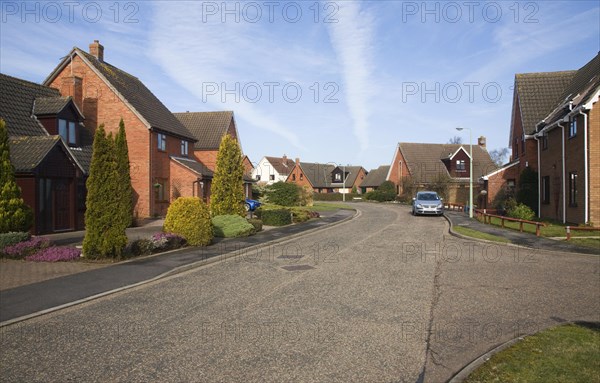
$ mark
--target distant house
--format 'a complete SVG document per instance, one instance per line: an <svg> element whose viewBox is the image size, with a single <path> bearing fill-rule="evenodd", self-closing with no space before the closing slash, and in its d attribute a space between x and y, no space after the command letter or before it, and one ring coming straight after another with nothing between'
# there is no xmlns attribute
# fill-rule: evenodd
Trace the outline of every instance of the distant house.
<svg viewBox="0 0 600 383"><path fill-rule="evenodd" d="M387 176L389 172L390 166L388 165L383 165L374 170L369 171L367 175L364 179L360 186L362 193L366 193L370 191L377 190L382 183L386 181Z"/></svg>
<svg viewBox="0 0 600 383"><path fill-rule="evenodd" d="M260 183L269 185L278 182L285 182L287 179L290 172L296 163L285 155L282 157L278 157L266 156L262 158L252 172L252 178Z"/></svg>
<svg viewBox="0 0 600 383"><path fill-rule="evenodd" d="M563 87L550 112L538 121L535 136L538 144L539 164L539 201L538 205L540 217L558 220L565 222L583 224L600 222L600 106L598 102L600 98L600 54L597 54L591 61L575 72L568 84Z"/></svg>
<svg viewBox="0 0 600 383"><path fill-rule="evenodd" d="M348 166L344 167L333 164L325 164L301 162L297 159L286 181L305 187L316 193L332 193L336 192L347 193L351 192L353 186L359 186L366 175L365 169L360 166Z"/></svg>
<svg viewBox="0 0 600 383"><path fill-rule="evenodd" d="M243 154L243 152L235 120L233 111L215 111L211 112L192 112L174 113L174 115L191 133L196 140L193 147L193 156L200 165L198 169L200 176L198 181L200 186L200 196L209 202L212 181L212 177L216 168L217 156L220 144L224 135L228 134L234 138L238 143ZM248 157L246 155L243 161L245 169L244 184L246 199L251 196L251 186L254 181L251 177L253 167Z"/></svg>
<svg viewBox="0 0 600 383"><path fill-rule="evenodd" d="M121 118L125 123L131 167L132 186L134 191L134 214L139 217L164 216L172 199L180 195L184 196L197 194L200 164L190 154L189 149L197 140L148 88L136 77L106 62L104 58L104 47L96 40L89 47L89 53L75 47L65 56L43 84L58 89L62 96L71 96L75 104L85 117L85 126L92 136L98 125L104 124L107 132L116 134Z"/></svg>
<svg viewBox="0 0 600 383"><path fill-rule="evenodd" d="M71 97L62 97L58 90L2 74L0 74L0 118L4 119L8 130L11 161L15 169L17 184L20 186L25 203L32 208L34 215L34 224L31 231L35 234L43 234L80 229L84 228L85 198L85 181L90 164L92 138L83 125L84 118L80 110Z"/></svg>
<svg viewBox="0 0 600 383"><path fill-rule="evenodd" d="M418 189L430 189L438 183L444 182L448 184L448 202L464 203L468 201L470 171L471 161L469 153L469 145L459 144L444 144L410 143L400 142L397 147L391 164L386 179L397 185L397 193L401 196L404 192L404 183L409 182ZM496 165L492 160L486 149L486 142L485 137L480 137L477 144L473 145L473 160L474 200L480 204L482 185L477 182L480 177L497 169Z"/></svg>

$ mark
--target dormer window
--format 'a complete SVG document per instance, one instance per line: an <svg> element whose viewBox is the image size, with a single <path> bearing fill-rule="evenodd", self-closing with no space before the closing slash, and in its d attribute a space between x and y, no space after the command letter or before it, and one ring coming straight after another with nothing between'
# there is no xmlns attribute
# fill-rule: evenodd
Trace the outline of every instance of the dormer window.
<svg viewBox="0 0 600 383"><path fill-rule="evenodd" d="M62 119L58 119L58 133L68 145L73 146L77 145L77 137L76 126L75 122Z"/></svg>
<svg viewBox="0 0 600 383"><path fill-rule="evenodd" d="M466 171L466 167L465 160L457 160L456 163L456 171L461 172Z"/></svg>
<svg viewBox="0 0 600 383"><path fill-rule="evenodd" d="M188 157L188 141L182 140L181 143L181 155L184 157Z"/></svg>
<svg viewBox="0 0 600 383"><path fill-rule="evenodd" d="M335 173L335 181L341 181L341 173Z"/></svg>

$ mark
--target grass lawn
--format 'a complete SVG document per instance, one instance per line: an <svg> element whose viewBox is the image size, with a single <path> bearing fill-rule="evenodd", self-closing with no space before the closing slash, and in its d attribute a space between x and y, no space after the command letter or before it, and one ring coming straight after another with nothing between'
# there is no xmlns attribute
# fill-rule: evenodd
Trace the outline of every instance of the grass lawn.
<svg viewBox="0 0 600 383"><path fill-rule="evenodd" d="M600 238L576 238L572 237L570 241L568 243L574 244L575 245L589 247L594 248L600 251Z"/></svg>
<svg viewBox="0 0 600 383"><path fill-rule="evenodd" d="M574 325L569 324L552 328L531 336L494 355L467 378L464 383L512 382L531 383L555 383L598 382L600 378L600 328L597 324L588 326Z"/></svg>
<svg viewBox="0 0 600 383"><path fill-rule="evenodd" d="M332 211L341 209L352 210L353 210L353 208L345 204L339 203L330 203L318 201L319 202L314 202L313 206L308 208L311 210L318 211Z"/></svg>
<svg viewBox="0 0 600 383"><path fill-rule="evenodd" d="M482 239L492 241L503 243L511 243L508 239L498 236L482 232L465 227L461 226L453 226L453 231L460 234L478 239Z"/></svg>
<svg viewBox="0 0 600 383"><path fill-rule="evenodd" d="M547 227L541 227L540 232L541 236L548 237L566 237L566 233L565 226L559 223L547 223ZM572 235L579 237L595 236L599 236L600 232L596 231L572 231ZM505 228L513 229L519 231L519 223L515 222L505 221ZM528 233L535 234L535 225L527 224L523 224L523 231ZM494 225L501 226L501 219L493 217L490 221Z"/></svg>

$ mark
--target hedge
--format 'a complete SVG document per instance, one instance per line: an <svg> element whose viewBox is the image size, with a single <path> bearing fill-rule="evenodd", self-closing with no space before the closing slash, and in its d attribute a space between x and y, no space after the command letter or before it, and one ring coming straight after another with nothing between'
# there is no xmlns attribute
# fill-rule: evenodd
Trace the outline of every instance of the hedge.
<svg viewBox="0 0 600 383"><path fill-rule="evenodd" d="M277 209L275 210L268 210L262 211L261 216L262 221L264 225L273 226L282 226L287 225L292 223L292 215L290 211L285 209Z"/></svg>
<svg viewBox="0 0 600 383"><path fill-rule="evenodd" d="M255 227L244 218L238 215L221 215L212 218L213 232L215 237L223 237L227 238L236 237L246 237L253 234L255 231Z"/></svg>
<svg viewBox="0 0 600 383"><path fill-rule="evenodd" d="M189 245L194 246L204 246L208 245L212 242L213 234L213 230L208 206L198 197L180 197L173 202L169 207L163 229L166 232L177 234L185 238Z"/></svg>

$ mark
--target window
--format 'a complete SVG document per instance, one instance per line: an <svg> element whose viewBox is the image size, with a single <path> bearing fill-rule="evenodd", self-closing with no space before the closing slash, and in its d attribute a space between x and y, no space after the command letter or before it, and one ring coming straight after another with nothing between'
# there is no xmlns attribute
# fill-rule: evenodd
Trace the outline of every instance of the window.
<svg viewBox="0 0 600 383"><path fill-rule="evenodd" d="M275 180L275 175L273 174L272 173L269 177L270 180L273 181Z"/></svg>
<svg viewBox="0 0 600 383"><path fill-rule="evenodd" d="M456 163L456 170L460 172L466 171L466 167L465 160L457 160Z"/></svg>
<svg viewBox="0 0 600 383"><path fill-rule="evenodd" d="M165 180L157 180L154 185L155 193L155 197L156 201L165 201L165 192L166 186L165 188L166 183Z"/></svg>
<svg viewBox="0 0 600 383"><path fill-rule="evenodd" d="M302 173L300 173L300 180L303 180L304 178Z"/></svg>
<svg viewBox="0 0 600 383"><path fill-rule="evenodd" d="M545 176L543 177L542 178L542 191L541 189L542 195L542 203L545 204L549 204L550 202L550 178L549 176Z"/></svg>
<svg viewBox="0 0 600 383"><path fill-rule="evenodd" d="M526 147L525 142L525 140L524 133L521 138L521 153L524 154L525 152Z"/></svg>
<svg viewBox="0 0 600 383"><path fill-rule="evenodd" d="M77 145L77 136L76 123L72 121L68 121L63 119L58 119L58 134L63 138L64 142L71 146Z"/></svg>
<svg viewBox="0 0 600 383"><path fill-rule="evenodd" d="M576 118L573 118L570 124L569 129L569 138L575 137L577 133L577 122Z"/></svg>
<svg viewBox="0 0 600 383"><path fill-rule="evenodd" d="M335 173L334 178L335 176L335 181L340 181L341 183L341 173Z"/></svg>
<svg viewBox="0 0 600 383"><path fill-rule="evenodd" d="M261 175L259 174L258 173L255 177L256 180L259 181L261 180Z"/></svg>
<svg viewBox="0 0 600 383"><path fill-rule="evenodd" d="M548 136L545 134L544 134L541 139L541 142L542 150L544 150L548 149Z"/></svg>
<svg viewBox="0 0 600 383"><path fill-rule="evenodd" d="M158 134L158 150L162 151L166 151L166 136L163 134Z"/></svg>
<svg viewBox="0 0 600 383"><path fill-rule="evenodd" d="M293 174L292 177L292 181L296 181L296 174Z"/></svg>
<svg viewBox="0 0 600 383"><path fill-rule="evenodd" d="M569 175L569 205L572 207L577 207L577 176L578 178L577 172L570 172Z"/></svg>
<svg viewBox="0 0 600 383"><path fill-rule="evenodd" d="M181 155L185 157L189 156L188 155L188 142L184 140L182 140L181 143Z"/></svg>
<svg viewBox="0 0 600 383"><path fill-rule="evenodd" d="M507 180L507 188L509 192L514 192L516 185L516 180L514 179L511 179Z"/></svg>

